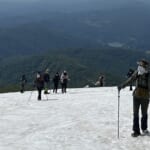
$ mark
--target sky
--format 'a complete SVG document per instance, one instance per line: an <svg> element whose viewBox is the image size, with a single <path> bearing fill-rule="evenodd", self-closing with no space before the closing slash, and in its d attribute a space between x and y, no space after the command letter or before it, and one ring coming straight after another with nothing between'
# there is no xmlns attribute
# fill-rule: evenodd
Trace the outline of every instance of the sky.
<svg viewBox="0 0 150 150"><path fill-rule="evenodd" d="M127 3L140 1L141 2L149 2L149 0L0 0L0 2L11 3L19 3L17 4L26 3L44 3L42 4L46 3L44 4L48 3L53 5L56 4L54 5L59 4L69 4L84 3L88 4L97 3L103 5L115 5Z"/></svg>
<svg viewBox="0 0 150 150"><path fill-rule="evenodd" d="M4 0L0 0L0 2L41 2L39 1L43 2L47 2L45 1L52 2L92 2L90 1L94 2L95 1L102 2L106 3L104 2L110 2L110 0ZM111 0L113 2L126 2L127 0ZM129 1L140 1L147 2L150 0L128 0Z"/></svg>
<svg viewBox="0 0 150 150"><path fill-rule="evenodd" d="M52 93L46 97L42 92L42 101L37 101L37 91L29 91L22 94L18 92L14 93L6 93L0 94L0 142L0 149L3 150L111 150L109 149L118 150L149 150L150 147L149 136L141 136L137 138L131 137L132 129L132 118L133 114L132 101L132 93L128 87L122 90L120 94L119 121L119 140L118 137L118 100L117 87L102 87L98 88L84 88L68 89L67 94L61 94L60 88L57 94ZM150 124L150 117L149 122Z"/></svg>
<svg viewBox="0 0 150 150"><path fill-rule="evenodd" d="M150 1L146 0L0 0L0 13L2 13L5 15L3 16L8 15L14 16L20 14L24 14L32 12L36 12L45 10L59 12L76 12L83 11L100 10L107 10L119 8L126 5L126 4L128 5L133 2L141 1L148 2L150 5Z"/></svg>
<svg viewBox="0 0 150 150"><path fill-rule="evenodd" d="M30 12L30 7L36 9L40 7L42 7L50 10L63 11L71 11L93 9L100 9L106 6L107 7L113 7L114 5L118 5L118 3L119 1L119 5L120 4L126 0L113 0L113 1L108 0L0 0L0 1L2 4L0 6L0 11L4 11L3 10L8 12L12 10L21 12L20 9L23 11L29 10ZM115 2L117 2L117 3L113 3Z"/></svg>
<svg viewBox="0 0 150 150"><path fill-rule="evenodd" d="M109 0L0 0L1 1L15 2L26 1L26 2L29 1L27 2L34 1L36 2L37 1L67 1L65 2L69 1L67 2L72 1L111 1ZM150 1L148 0L129 0L132 1ZM126 0L110 0L113 1L128 1Z"/></svg>

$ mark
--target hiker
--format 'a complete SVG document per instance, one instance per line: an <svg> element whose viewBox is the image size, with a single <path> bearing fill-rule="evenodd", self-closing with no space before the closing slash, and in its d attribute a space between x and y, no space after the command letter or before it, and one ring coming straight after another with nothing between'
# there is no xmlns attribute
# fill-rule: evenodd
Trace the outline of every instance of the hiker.
<svg viewBox="0 0 150 150"><path fill-rule="evenodd" d="M102 74L99 78L99 84L100 82L99 86L102 87L104 86L104 76Z"/></svg>
<svg viewBox="0 0 150 150"><path fill-rule="evenodd" d="M102 75L100 75L98 79L98 81L96 81L96 83L94 85L102 87L104 86L104 76Z"/></svg>
<svg viewBox="0 0 150 150"><path fill-rule="evenodd" d="M54 88L53 89L53 93L57 93L59 83L60 79L60 76L58 72L57 72L53 78Z"/></svg>
<svg viewBox="0 0 150 150"><path fill-rule="evenodd" d="M66 91L69 77L68 76L67 72L66 71L62 71L64 72L62 73L60 78L62 90L62 93L66 93L68 91Z"/></svg>
<svg viewBox="0 0 150 150"><path fill-rule="evenodd" d="M44 87L44 80L42 75L41 72L37 72L36 78L35 81L35 85L38 91L38 100L41 100L41 94Z"/></svg>
<svg viewBox="0 0 150 150"><path fill-rule="evenodd" d="M130 68L127 74L127 78L130 78L134 72L135 71L131 68ZM132 91L132 81L130 84L130 91Z"/></svg>
<svg viewBox="0 0 150 150"><path fill-rule="evenodd" d="M20 92L23 93L25 89L25 85L27 82L27 80L25 75L24 73L21 77L21 88Z"/></svg>
<svg viewBox="0 0 150 150"><path fill-rule="evenodd" d="M48 90L50 87L50 80L49 69L46 69L46 70L43 75L44 81L44 94L49 94Z"/></svg>
<svg viewBox="0 0 150 150"><path fill-rule="evenodd" d="M130 83L134 81L136 82L135 89L133 93L133 133L131 134L133 137L137 137L137 136L141 135L139 121L139 109L141 106L141 115L142 113L141 124L142 134L144 135L149 134L149 132L147 128L148 116L148 107L149 103L150 81L150 73L148 69L149 65L149 62L143 59L137 62L138 65L137 70L135 70L131 77L126 80L125 82L118 86L118 90L120 91L121 89L127 87L125 86L130 85Z"/></svg>

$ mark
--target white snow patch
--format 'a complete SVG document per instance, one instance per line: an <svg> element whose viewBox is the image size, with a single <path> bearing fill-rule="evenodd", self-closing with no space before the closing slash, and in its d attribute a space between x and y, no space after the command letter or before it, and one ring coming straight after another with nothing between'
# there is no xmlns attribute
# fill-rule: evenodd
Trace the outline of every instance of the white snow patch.
<svg viewBox="0 0 150 150"><path fill-rule="evenodd" d="M102 87L98 88L90 88L68 89L68 93L64 94L59 93L55 94L51 93L48 97L48 101L46 96L42 95L43 101L37 101L37 92L26 92L23 94L19 93L10 93L0 94L0 150L111 150L148 150L150 146L149 137L144 137L132 138L130 135L132 131L132 92L127 88L121 91L120 100L120 139L117 138L117 125L118 93L116 87ZM28 98L31 96L31 99Z"/></svg>

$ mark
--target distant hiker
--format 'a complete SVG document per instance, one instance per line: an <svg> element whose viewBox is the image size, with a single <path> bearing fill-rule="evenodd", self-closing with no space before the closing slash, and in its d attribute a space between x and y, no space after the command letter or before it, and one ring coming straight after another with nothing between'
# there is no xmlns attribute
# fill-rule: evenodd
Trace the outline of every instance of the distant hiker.
<svg viewBox="0 0 150 150"><path fill-rule="evenodd" d="M65 70L61 75L60 79L62 88L62 93L66 93L67 86L69 77L68 76L67 72Z"/></svg>
<svg viewBox="0 0 150 150"><path fill-rule="evenodd" d="M99 78L100 87L103 87L104 85L104 76L102 74Z"/></svg>
<svg viewBox="0 0 150 150"><path fill-rule="evenodd" d="M130 78L134 72L134 70L130 68L127 74L127 78ZM131 81L130 87L130 91L132 91L132 85L133 83Z"/></svg>
<svg viewBox="0 0 150 150"><path fill-rule="evenodd" d="M38 100L41 100L41 94L44 87L44 80L42 75L41 72L37 72L36 78L35 81L35 85L38 91Z"/></svg>
<svg viewBox="0 0 150 150"><path fill-rule="evenodd" d="M20 92L23 93L25 89L25 84L26 86L27 80L25 75L24 73L21 77L21 88Z"/></svg>
<svg viewBox="0 0 150 150"><path fill-rule="evenodd" d="M102 75L100 75L97 82L94 84L97 86L103 87L104 85L104 76Z"/></svg>
<svg viewBox="0 0 150 150"><path fill-rule="evenodd" d="M53 87L53 92L57 93L59 82L60 80L60 76L58 72L57 72L53 78L54 88Z"/></svg>
<svg viewBox="0 0 150 150"><path fill-rule="evenodd" d="M131 77L127 79L124 83L119 86L118 87L119 92L121 89L127 87L125 86L130 85L131 82L136 81L136 85L135 89L133 93L133 131L134 131L131 135L134 137L136 137L140 135L139 118L139 108L141 107L142 118L141 119L141 125L142 133L145 134L149 134L149 131L147 130L148 114L149 97L150 97L149 93L150 91L150 73L148 69L149 65L149 62L143 59L137 62L138 65L137 70L135 70Z"/></svg>
<svg viewBox="0 0 150 150"><path fill-rule="evenodd" d="M43 75L44 81L44 94L49 94L48 90L50 87L50 80L49 69L46 69L46 70Z"/></svg>

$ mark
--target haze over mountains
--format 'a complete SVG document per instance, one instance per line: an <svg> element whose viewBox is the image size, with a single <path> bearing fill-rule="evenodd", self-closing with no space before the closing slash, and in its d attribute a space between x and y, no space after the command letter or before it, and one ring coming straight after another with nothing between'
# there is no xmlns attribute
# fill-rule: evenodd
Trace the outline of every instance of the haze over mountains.
<svg viewBox="0 0 150 150"><path fill-rule="evenodd" d="M102 46L121 47L142 49L146 50L150 48L150 42L149 44L150 35L149 28L150 22L149 17L150 19L150 6L148 1L134 0L129 1L127 0L112 0L111 2L107 0L84 0L78 1L70 0L58 0L54 1L44 0L20 1L16 0L10 1L5 1L1 0L0 11L1 14L0 19L1 24L0 25L0 50L5 53L5 52L9 53L10 49L12 49L11 51L24 53L24 51L34 52L43 49L44 51L53 48L95 48ZM37 47L35 43L39 44Z"/></svg>

